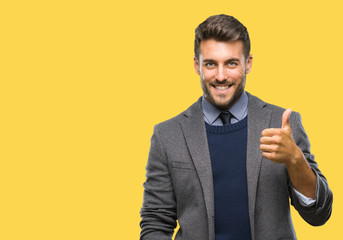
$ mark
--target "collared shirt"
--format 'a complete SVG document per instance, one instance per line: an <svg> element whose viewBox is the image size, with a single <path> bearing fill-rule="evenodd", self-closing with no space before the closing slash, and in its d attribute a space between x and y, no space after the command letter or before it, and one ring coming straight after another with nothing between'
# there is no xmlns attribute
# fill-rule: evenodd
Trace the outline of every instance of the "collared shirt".
<svg viewBox="0 0 343 240"><path fill-rule="evenodd" d="M231 119L231 124L235 123L242 120L247 116L248 112L248 97L246 92L244 91L240 97L227 111L229 111L233 116ZM223 126L223 124L219 116L222 111L216 107L206 100L206 99L203 95L202 100L202 108L205 122L211 125L219 126ZM299 199L301 204L304 206L310 206L314 205L316 200L314 200L305 196L293 188Z"/></svg>
<svg viewBox="0 0 343 240"><path fill-rule="evenodd" d="M233 118L231 118L231 124L235 123L242 120L247 116L248 110L248 97L245 91L244 91L240 97L228 110L233 116ZM202 100L202 107L204 115L205 122L211 125L220 126L224 125L219 117L219 116L222 111L216 107L206 100L206 99L203 95Z"/></svg>

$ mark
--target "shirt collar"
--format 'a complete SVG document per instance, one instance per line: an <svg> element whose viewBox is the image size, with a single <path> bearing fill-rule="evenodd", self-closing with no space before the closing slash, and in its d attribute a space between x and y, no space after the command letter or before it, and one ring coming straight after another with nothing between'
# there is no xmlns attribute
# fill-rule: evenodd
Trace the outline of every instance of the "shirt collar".
<svg viewBox="0 0 343 240"><path fill-rule="evenodd" d="M240 97L228 110L234 117L235 118L239 121L243 119L247 116L248 101L248 97L245 91L244 90L242 94ZM209 102L208 102L204 96L202 96L202 105L203 113L205 118L209 124L213 124L219 116L222 111L213 105Z"/></svg>

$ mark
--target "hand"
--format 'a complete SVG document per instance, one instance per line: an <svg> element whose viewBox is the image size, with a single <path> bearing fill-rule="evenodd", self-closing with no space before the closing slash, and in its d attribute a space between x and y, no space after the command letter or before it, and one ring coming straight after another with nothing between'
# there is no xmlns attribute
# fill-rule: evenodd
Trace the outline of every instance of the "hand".
<svg viewBox="0 0 343 240"><path fill-rule="evenodd" d="M260 148L263 152L262 151L262 156L274 162L278 163L282 163L288 165L294 163L298 158L301 151L296 144L292 136L292 131L289 120L290 115L292 111L290 108L284 111L282 118L282 128L274 128L266 129L262 131L262 136L260 140Z"/></svg>

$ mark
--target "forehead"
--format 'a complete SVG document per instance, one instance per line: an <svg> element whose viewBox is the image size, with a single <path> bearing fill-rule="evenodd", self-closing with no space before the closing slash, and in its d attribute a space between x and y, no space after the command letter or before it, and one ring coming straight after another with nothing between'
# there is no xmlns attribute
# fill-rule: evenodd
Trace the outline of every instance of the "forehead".
<svg viewBox="0 0 343 240"><path fill-rule="evenodd" d="M244 57L243 50L243 45L242 41L217 41L213 39L209 39L207 40L201 41L200 46L200 57L203 59L226 60L232 58L236 58L240 59Z"/></svg>

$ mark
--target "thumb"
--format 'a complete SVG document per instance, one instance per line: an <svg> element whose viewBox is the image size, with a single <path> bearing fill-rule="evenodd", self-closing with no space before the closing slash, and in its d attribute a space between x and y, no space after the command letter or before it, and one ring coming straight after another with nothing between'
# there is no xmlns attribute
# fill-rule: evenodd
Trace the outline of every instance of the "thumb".
<svg viewBox="0 0 343 240"><path fill-rule="evenodd" d="M282 116L282 127L283 129L287 129L291 130L291 128L289 118L291 114L292 110L289 108L285 110Z"/></svg>

